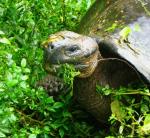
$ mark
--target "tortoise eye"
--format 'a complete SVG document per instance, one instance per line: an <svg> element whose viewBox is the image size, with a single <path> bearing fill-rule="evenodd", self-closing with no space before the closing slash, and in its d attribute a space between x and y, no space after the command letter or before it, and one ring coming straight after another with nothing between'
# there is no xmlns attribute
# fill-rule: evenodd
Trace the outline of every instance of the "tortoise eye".
<svg viewBox="0 0 150 138"><path fill-rule="evenodd" d="M76 45L74 45L69 47L68 46L67 51L72 52L74 52L81 49Z"/></svg>

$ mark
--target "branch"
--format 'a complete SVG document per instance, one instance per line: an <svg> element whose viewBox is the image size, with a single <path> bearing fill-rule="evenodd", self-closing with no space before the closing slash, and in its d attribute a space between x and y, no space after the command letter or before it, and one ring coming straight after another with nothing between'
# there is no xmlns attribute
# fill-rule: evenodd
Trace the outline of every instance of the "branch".
<svg viewBox="0 0 150 138"><path fill-rule="evenodd" d="M17 113L24 117L24 118L28 119L32 122L39 123L37 124L44 125L42 121L39 121L32 118L25 114L21 111L17 109L15 109Z"/></svg>

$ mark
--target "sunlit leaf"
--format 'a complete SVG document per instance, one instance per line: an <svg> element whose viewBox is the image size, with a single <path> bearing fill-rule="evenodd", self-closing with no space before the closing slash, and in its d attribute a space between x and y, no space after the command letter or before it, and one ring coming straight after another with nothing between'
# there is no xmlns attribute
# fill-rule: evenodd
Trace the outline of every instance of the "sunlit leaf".
<svg viewBox="0 0 150 138"><path fill-rule="evenodd" d="M11 44L9 40L6 38L0 38L0 43L9 44L10 45Z"/></svg>
<svg viewBox="0 0 150 138"><path fill-rule="evenodd" d="M53 108L58 108L63 107L64 104L60 102L55 102L53 106Z"/></svg>
<svg viewBox="0 0 150 138"><path fill-rule="evenodd" d="M6 135L4 133L0 132L0 138L6 138Z"/></svg>
<svg viewBox="0 0 150 138"><path fill-rule="evenodd" d="M4 35L5 33L4 32L0 30L0 35Z"/></svg>
<svg viewBox="0 0 150 138"><path fill-rule="evenodd" d="M18 80L16 79L11 80L7 81L7 85L10 87L14 86L18 84Z"/></svg>
<svg viewBox="0 0 150 138"><path fill-rule="evenodd" d="M122 39L126 39L128 37L132 30L131 29L128 25L127 27L123 28L120 32L120 37L121 35Z"/></svg>
<svg viewBox="0 0 150 138"><path fill-rule="evenodd" d="M118 25L116 24L118 23L113 23L112 26L108 27L105 31L112 32L114 32Z"/></svg>
<svg viewBox="0 0 150 138"><path fill-rule="evenodd" d="M150 114L147 114L144 120L144 125L150 125Z"/></svg>
<svg viewBox="0 0 150 138"><path fill-rule="evenodd" d="M23 72L24 71L26 73L30 73L31 72L29 68L24 68Z"/></svg>
<svg viewBox="0 0 150 138"><path fill-rule="evenodd" d="M26 59L24 57L21 61L21 67L26 67Z"/></svg>
<svg viewBox="0 0 150 138"><path fill-rule="evenodd" d="M21 80L27 80L28 78L28 76L26 75L22 75L21 78Z"/></svg>
<svg viewBox="0 0 150 138"><path fill-rule="evenodd" d="M150 134L150 114L147 114L144 120L144 124L141 128L141 132L145 134Z"/></svg>
<svg viewBox="0 0 150 138"><path fill-rule="evenodd" d="M16 121L17 119L17 117L13 114L11 114L11 116L9 118L10 121Z"/></svg>
<svg viewBox="0 0 150 138"><path fill-rule="evenodd" d="M29 138L36 138L36 134L31 134L30 133Z"/></svg>
<svg viewBox="0 0 150 138"><path fill-rule="evenodd" d="M44 129L45 131L49 132L50 131L50 127L49 126L45 126Z"/></svg>

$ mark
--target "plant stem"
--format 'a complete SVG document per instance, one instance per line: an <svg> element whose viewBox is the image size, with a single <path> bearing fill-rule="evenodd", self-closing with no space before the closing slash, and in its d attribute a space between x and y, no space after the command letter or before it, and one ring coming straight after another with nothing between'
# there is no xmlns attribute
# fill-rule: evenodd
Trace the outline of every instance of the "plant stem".
<svg viewBox="0 0 150 138"><path fill-rule="evenodd" d="M116 92L118 93L113 92L112 94L117 95L134 95L138 94L141 95L150 96L150 93L147 93L140 91L133 90L132 92L129 91L125 93L120 93Z"/></svg>
<svg viewBox="0 0 150 138"><path fill-rule="evenodd" d="M43 122L36 120L23 113L23 112L17 109L15 109L17 113L18 113L25 118L30 120L32 122L39 123L37 124L43 125Z"/></svg>

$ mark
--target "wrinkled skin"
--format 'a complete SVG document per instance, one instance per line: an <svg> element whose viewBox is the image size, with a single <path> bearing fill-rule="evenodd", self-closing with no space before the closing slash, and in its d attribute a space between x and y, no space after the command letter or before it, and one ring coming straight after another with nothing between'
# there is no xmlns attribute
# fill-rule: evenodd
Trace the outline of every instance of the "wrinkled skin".
<svg viewBox="0 0 150 138"><path fill-rule="evenodd" d="M120 0L112 1L114 0L107 0L112 4L104 4L106 8L99 9L98 6L92 7L84 18L81 22L81 28L77 31L85 35L81 35L68 31L64 31L51 35L48 39L44 44L45 50L44 54L45 60L45 68L49 73L56 72L58 67L59 69L60 64L66 63L73 64L77 70L81 71L80 75L75 78L74 83L74 96L78 102L81 106L95 117L99 122L106 123L108 118L111 113L110 105L111 101L111 97L102 96L96 92L96 86L97 84L102 86L109 85L110 87L117 88L121 86L126 86L136 82L141 83L145 82L145 77L149 84L150 78L150 58L149 53L150 45L150 40L149 36L150 30L150 18L147 14L140 1L134 0L128 0L124 1ZM123 29L125 26L129 26L130 30L128 34L124 38ZM135 25L139 23L140 29L139 31L135 30ZM95 5L103 3L100 1L96 1ZM116 22L116 28L111 26ZM148 4L146 8L150 6L150 2L147 1ZM140 40L142 43L141 45Z"/></svg>

